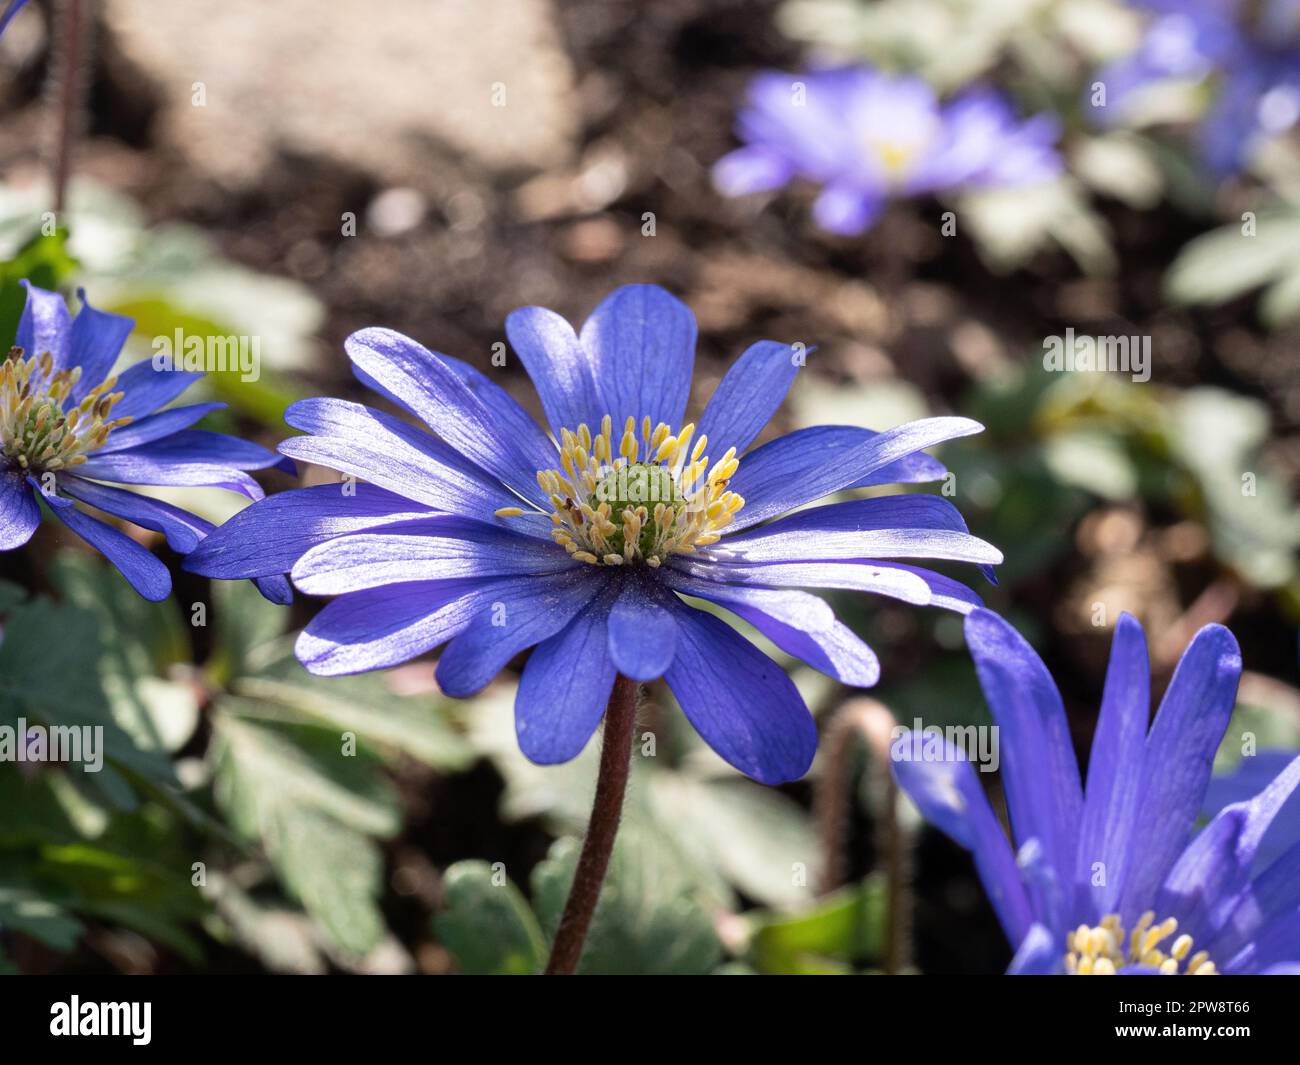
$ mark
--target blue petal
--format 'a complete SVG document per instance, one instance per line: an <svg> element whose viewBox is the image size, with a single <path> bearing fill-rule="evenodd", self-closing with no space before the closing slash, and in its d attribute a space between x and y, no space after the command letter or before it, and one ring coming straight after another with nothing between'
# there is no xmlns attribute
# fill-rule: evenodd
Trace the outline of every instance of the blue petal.
<svg viewBox="0 0 1300 1065"><path fill-rule="evenodd" d="M885 204L885 199L882 190L854 181L828 184L816 199L813 206L813 217L820 227L830 232L844 236L857 236L874 224Z"/></svg>
<svg viewBox="0 0 1300 1065"><path fill-rule="evenodd" d="M170 574L162 562L146 549L118 530L81 512L74 506L55 506L50 509L66 525L105 556L123 575L135 590L146 599L156 602L166 598L171 589Z"/></svg>
<svg viewBox="0 0 1300 1065"><path fill-rule="evenodd" d="M342 535L429 516L427 510L405 498L368 484L356 484L349 495L342 484L325 484L278 493L242 510L205 538L185 560L184 569L207 576L228 579L286 574L305 552L316 545Z"/></svg>
<svg viewBox="0 0 1300 1065"><path fill-rule="evenodd" d="M551 468L556 463L556 446L523 407L502 387L464 361L442 353L430 352L449 369L484 406L503 431L520 444L526 459L540 469ZM371 389L418 417L418 413L354 364L353 371L358 380Z"/></svg>
<svg viewBox="0 0 1300 1065"><path fill-rule="evenodd" d="M252 582L265 599L277 605L290 605L293 601L292 588L287 578L281 574L272 576L254 578Z"/></svg>
<svg viewBox="0 0 1300 1065"><path fill-rule="evenodd" d="M1289 749L1264 748L1247 757L1243 757L1231 771L1214 774L1207 789L1200 816L1202 820L1210 820L1227 805L1250 800L1270 784L1289 764L1295 752ZM1277 817L1260 847L1255 859L1255 870L1261 870L1300 840L1300 791L1290 799L1287 808Z"/></svg>
<svg viewBox="0 0 1300 1065"><path fill-rule="evenodd" d="M210 402L177 407L145 417L112 431L104 444L96 453L105 454L121 451L155 441L189 427L210 412L225 408L227 404L220 402Z"/></svg>
<svg viewBox="0 0 1300 1065"><path fill-rule="evenodd" d="M1224 627L1212 624L1200 630L1180 660L1148 736L1141 773L1142 789L1138 804L1141 816L1132 833L1120 911L1126 926L1150 906L1159 887L1188 842L1211 774L1213 759L1231 716L1241 669L1240 651L1234 636Z"/></svg>
<svg viewBox="0 0 1300 1065"><path fill-rule="evenodd" d="M444 643L463 630L477 610L504 582L473 579L397 584L350 594L331 601L311 620L295 642L296 655L308 671L318 675L333 676L385 668L408 661Z"/></svg>
<svg viewBox="0 0 1300 1065"><path fill-rule="evenodd" d="M606 584L610 576L594 566L582 565L577 569L549 575L496 580L460 634L449 643L439 659L436 676L440 688L451 697L468 697L485 687L515 655L559 632Z"/></svg>
<svg viewBox="0 0 1300 1065"><path fill-rule="evenodd" d="M166 457L130 450L111 454L96 453L75 469L78 475L117 483L159 486L202 486L219 487L240 493L253 500L260 500L265 495L255 480L242 471L228 466L201 462L174 461Z"/></svg>
<svg viewBox="0 0 1300 1065"><path fill-rule="evenodd" d="M676 591L722 605L752 625L781 649L845 684L860 687L872 687L879 679L879 662L870 648L836 618L830 606L823 600L805 592L730 585L709 580L698 580L668 570L665 582Z"/></svg>
<svg viewBox="0 0 1300 1065"><path fill-rule="evenodd" d="M456 515L435 515L378 531L347 534L310 548L292 567L291 576L298 590L311 595L338 595L401 582L548 573L584 565L571 559L557 544Z"/></svg>
<svg viewBox="0 0 1300 1065"><path fill-rule="evenodd" d="M611 659L619 672L637 681L650 681L663 675L671 665L675 652L677 628L669 606L653 591L653 586L636 579L627 579L622 592L610 611L608 623L608 647Z"/></svg>
<svg viewBox="0 0 1300 1065"><path fill-rule="evenodd" d="M681 604L675 611L678 633L674 662L664 677L689 720L708 745L733 767L764 784L776 784L797 779L807 772L816 749L817 729L795 686L782 669L719 619Z"/></svg>
<svg viewBox="0 0 1300 1065"><path fill-rule="evenodd" d="M1217 932L1197 947L1211 951L1211 956L1217 959L1232 957L1260 933L1260 929L1300 907L1300 843L1296 843L1249 884L1238 892L1233 900L1219 909L1222 919Z"/></svg>
<svg viewBox="0 0 1300 1065"><path fill-rule="evenodd" d="M866 558L849 560L749 563L733 563L724 559L682 558L673 560L671 565L674 570L708 579L732 584L855 590L886 596L917 605L931 605L965 614L984 605L979 596L955 580L921 567Z"/></svg>
<svg viewBox="0 0 1300 1065"><path fill-rule="evenodd" d="M562 631L540 643L529 657L521 676L515 702L516 733L521 752L534 763L546 765L565 762L577 756L587 744L604 714L618 672L609 653L606 628L611 596L599 596L588 608L578 613Z"/></svg>
<svg viewBox="0 0 1300 1065"><path fill-rule="evenodd" d="M206 430L183 429L163 438L125 450L119 453L164 462L193 463L225 466L240 470L251 470L275 467L284 468L282 458L271 450L245 440L225 434ZM104 452L96 452L96 459Z"/></svg>
<svg viewBox="0 0 1300 1065"><path fill-rule="evenodd" d="M697 332L694 316L686 305L663 289L652 285L626 285L615 290L601 302L581 328L580 341L592 366L596 388L618 432L630 415L638 426L647 415L652 426L662 422L674 428L681 426L691 388Z"/></svg>
<svg viewBox="0 0 1300 1065"><path fill-rule="evenodd" d="M1077 901L1090 925L1115 909L1122 885L1129 840L1138 814L1137 802L1150 706L1150 674L1145 635L1140 624L1130 614L1122 613L1115 627L1101 710L1090 753L1082 824L1080 828L1075 880L1079 894ZM1094 884L1096 863L1104 869L1104 884Z"/></svg>
<svg viewBox="0 0 1300 1065"><path fill-rule="evenodd" d="M823 562L813 561L773 562L749 564L688 557L671 560L670 570L707 580L732 585L856 590L887 596L918 605L928 605L932 600L926 581L919 574L927 571L908 572L906 567L885 565L868 560Z"/></svg>
<svg viewBox="0 0 1300 1065"><path fill-rule="evenodd" d="M1215 936L1240 904L1240 894L1248 886L1254 861L1265 833L1300 784L1300 757L1296 757L1280 775L1258 795L1246 802L1229 806L1196 836L1177 860L1157 895L1156 906L1159 913L1178 917L1180 931L1191 935L1198 944Z"/></svg>
<svg viewBox="0 0 1300 1065"><path fill-rule="evenodd" d="M0 34L2 34L9 23L22 7L25 6L26 0L10 0L4 10L0 15Z"/></svg>
<svg viewBox="0 0 1300 1065"><path fill-rule="evenodd" d="M334 399L307 399L292 404L284 416L288 425L313 435L282 440L279 451L298 460L320 464L362 479L439 510L463 512L488 517L499 508L517 505L519 500L491 476L430 435L391 416L362 405ZM533 496L541 492L534 483Z"/></svg>
<svg viewBox="0 0 1300 1065"><path fill-rule="evenodd" d="M1002 561L1001 551L966 532L964 522L951 504L936 496L914 494L882 497L828 505L799 512L742 535L728 536L702 553L705 559L746 563L859 559L864 557L905 558L921 557L994 564Z"/></svg>
<svg viewBox="0 0 1300 1065"><path fill-rule="evenodd" d="M925 733L906 730L895 737L890 753L892 769L899 786L919 808L923 817L973 855L981 882L1010 943L1020 943L1033 921L1028 895L1009 843L970 764L962 752L943 740L937 760L930 755L930 741Z"/></svg>
<svg viewBox="0 0 1300 1065"><path fill-rule="evenodd" d="M193 383L203 377L203 373L175 370L159 370L154 368L151 360L146 359L132 365L119 375L114 391L123 392L123 398L113 407L113 418L125 417L140 418L153 412L179 396Z"/></svg>
<svg viewBox="0 0 1300 1065"><path fill-rule="evenodd" d="M541 307L525 307L511 313L506 320L506 334L533 382L552 430L558 439L562 428L573 430L584 423L595 430L606 410L594 384L592 365L571 325L558 314Z"/></svg>
<svg viewBox="0 0 1300 1065"><path fill-rule="evenodd" d="M697 437L708 436L708 453L716 461L729 448L735 448L737 454L742 454L775 413L795 379L801 362L793 347L764 339L749 347L730 367L710 399L697 426Z"/></svg>
<svg viewBox="0 0 1300 1065"><path fill-rule="evenodd" d="M134 326L134 319L94 309L87 301L83 290L78 291L82 306L72 323L70 332L71 358L82 370L81 376L71 392L64 406L69 407L77 405L81 399L108 376Z"/></svg>
<svg viewBox="0 0 1300 1065"><path fill-rule="evenodd" d="M213 528L211 523L163 501L68 475L64 475L58 478L58 486L69 495L98 509L125 519L138 526L164 534L170 547L182 555L191 552Z"/></svg>
<svg viewBox="0 0 1300 1065"><path fill-rule="evenodd" d="M1271 970L1287 971L1300 960L1300 907L1293 907L1267 923L1258 930L1253 940L1225 963L1219 965L1220 971L1226 974L1262 974Z"/></svg>
<svg viewBox="0 0 1300 1065"><path fill-rule="evenodd" d="M724 156L715 163L712 172L713 183L719 192L726 196L739 196L776 189L786 184L793 175L794 168L791 162L776 153L762 147L746 147L734 151Z"/></svg>
<svg viewBox="0 0 1300 1065"><path fill-rule="evenodd" d="M0 551L8 551L22 546L29 540L40 523L41 510L32 490L23 476L17 471L0 468Z"/></svg>
<svg viewBox="0 0 1300 1065"><path fill-rule="evenodd" d="M842 427L828 427L829 431L806 430L769 442L745 457L728 487L747 501L730 528L740 530L861 482L872 474L936 444L983 431L980 424L965 418L941 417L912 422L878 434Z"/></svg>
<svg viewBox="0 0 1300 1065"><path fill-rule="evenodd" d="M1064 884L1072 881L1083 802L1078 770L1061 697L1045 665L1021 635L997 615L987 610L977 610L965 617L965 634L992 717L1001 731L1001 766L1013 834L1018 841L1040 840L1048 864Z"/></svg>
<svg viewBox="0 0 1300 1065"><path fill-rule="evenodd" d="M413 340L388 329L368 328L352 334L345 342L345 349L355 365L408 406L453 449L527 499L537 496L536 466L526 459L518 442L511 437L490 411L443 361Z"/></svg>
<svg viewBox="0 0 1300 1065"><path fill-rule="evenodd" d="M1052 933L1042 924L1035 923L1021 940L1007 971L1007 975L1049 975L1057 973L1062 968L1062 953L1060 947Z"/></svg>
<svg viewBox="0 0 1300 1065"><path fill-rule="evenodd" d="M38 358L48 351L52 355L54 372L71 367L71 319L63 298L56 293L39 288L25 280L20 283L27 289L26 301L18 325L15 343L30 358Z"/></svg>

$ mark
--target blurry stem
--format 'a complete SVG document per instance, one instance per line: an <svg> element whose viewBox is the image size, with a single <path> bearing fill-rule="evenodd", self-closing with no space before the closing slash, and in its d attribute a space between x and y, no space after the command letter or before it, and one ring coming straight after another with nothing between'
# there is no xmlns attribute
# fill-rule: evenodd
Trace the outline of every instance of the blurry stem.
<svg viewBox="0 0 1300 1065"><path fill-rule="evenodd" d="M890 748L895 721L893 716L880 702L862 697L849 702L833 718L825 738L826 761L815 792L815 812L822 849L821 895L827 894L843 886L848 876L845 845L851 810L857 740L863 740L871 758L872 770L869 779L877 800L873 804L877 829L877 855L886 867L888 911L884 963L886 973L899 973L910 966L911 870L912 850L910 836L898 819L898 791L890 767Z"/></svg>
<svg viewBox="0 0 1300 1065"><path fill-rule="evenodd" d="M51 80L57 124L53 171L54 199L54 213L60 220L65 207L67 190L70 179L75 142L82 116L88 25L85 15L85 0L63 0L59 6L54 33L54 58L52 63Z"/></svg>
<svg viewBox="0 0 1300 1065"><path fill-rule="evenodd" d="M620 819L629 775L636 708L636 682L619 674L615 681L605 715L601 757L591 817L575 872L574 880L559 923L546 970L546 975L569 975L576 972L609 863Z"/></svg>

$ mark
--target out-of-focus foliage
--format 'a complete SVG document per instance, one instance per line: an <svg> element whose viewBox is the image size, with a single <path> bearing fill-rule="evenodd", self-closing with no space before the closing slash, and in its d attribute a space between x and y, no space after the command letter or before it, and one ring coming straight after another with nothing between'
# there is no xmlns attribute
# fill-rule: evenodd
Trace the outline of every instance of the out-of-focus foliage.
<svg viewBox="0 0 1300 1065"><path fill-rule="evenodd" d="M0 341L12 333L22 308L21 295L12 295L18 279L26 277L42 287L57 289L76 263L78 283L94 293L96 307L135 318L137 338L173 338L179 329L188 337L245 337L256 340L261 361L261 377L244 381L238 371L209 373L203 385L237 410L277 429L285 406L300 396L286 375L304 367L312 350L311 339L323 319L323 307L303 286L284 278L266 276L236 265L221 256L207 237L194 227L172 224L149 227L137 205L103 186L85 180L74 185L63 227L52 236L41 236L48 199L41 186L20 190L0 187L0 260L9 260L0 281ZM147 344L127 348L128 357L139 358L154 352Z"/></svg>

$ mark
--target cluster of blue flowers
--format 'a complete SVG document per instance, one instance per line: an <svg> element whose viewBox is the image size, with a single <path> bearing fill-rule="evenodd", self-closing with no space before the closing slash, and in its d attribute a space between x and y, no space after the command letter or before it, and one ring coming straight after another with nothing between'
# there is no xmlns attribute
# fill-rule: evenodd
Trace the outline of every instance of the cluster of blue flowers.
<svg viewBox="0 0 1300 1065"><path fill-rule="evenodd" d="M970 850L1016 954L1012 972L1276 972L1300 967L1300 844L1259 870L1255 863L1263 833L1300 782L1300 758L1285 764L1257 795L1226 806L1200 834L1193 830L1234 700L1241 659L1230 632L1211 625L1188 648L1148 735L1149 674L1142 629L1128 616L1119 621L1085 792L1074 757L1061 698L1042 663L1022 638L963 585L915 564L918 559L957 560L989 570L1001 553L970 534L955 507L936 495L904 493L807 507L843 489L936 481L946 471L922 449L981 429L966 418L931 418L879 433L837 425L800 430L751 447L795 379L802 358L788 345L760 340L738 358L694 422L686 421L697 330L692 312L657 286L628 286L611 293L578 331L550 310L528 307L510 315L507 334L538 389L549 434L505 391L469 365L386 329L362 329L345 343L359 380L427 425L427 430L370 406L325 398L297 402L285 419L303 433L280 444L281 457L231 437L190 428L213 404L166 407L196 376L139 364L109 376L132 322L84 304L73 319L59 296L30 286L17 343L0 372L0 548L23 545L46 509L101 551L145 597L168 594L167 568L134 540L81 510L80 503L161 533L196 574L258 581L270 598L288 600L287 574L302 593L334 597L299 636L297 654L308 669L325 676L385 668L443 646L436 678L450 696L477 693L520 652L533 647L519 684L515 718L521 750L541 764L574 758L600 723L616 677L665 680L698 733L735 768L765 783L789 781L807 772L817 746L817 727L786 672L723 621L685 600L707 600L749 623L781 649L849 686L872 686L880 675L876 655L806 587L853 589L965 613L967 640L1002 738L1005 789L1017 848L1013 850L962 753L895 763L899 782L929 819ZM257 500L222 527L115 485L217 485ZM333 467L345 480L264 497L247 472L297 460Z"/></svg>
<svg viewBox="0 0 1300 1065"><path fill-rule="evenodd" d="M1152 13L1137 51L1101 72L1099 79L1106 90L1105 107L1098 112L1109 125L1130 119L1148 89L1173 79L1213 87L1213 101L1197 132L1198 145L1207 164L1219 175L1237 171L1247 164L1260 142L1295 128L1300 118L1300 1L1270 0L1250 5L1242 0L1134 0L1134 6Z"/></svg>

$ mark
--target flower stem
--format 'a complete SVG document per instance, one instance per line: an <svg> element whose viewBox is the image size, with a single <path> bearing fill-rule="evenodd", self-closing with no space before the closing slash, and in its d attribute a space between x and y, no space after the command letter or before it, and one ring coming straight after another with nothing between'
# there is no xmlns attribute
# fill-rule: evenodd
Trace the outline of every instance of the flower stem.
<svg viewBox="0 0 1300 1065"><path fill-rule="evenodd" d="M63 0L55 29L55 53L53 58L51 74L57 123L53 156L54 212L61 226L72 169L75 142L83 116L82 111L86 84L89 26L82 0Z"/></svg>
<svg viewBox="0 0 1300 1065"><path fill-rule="evenodd" d="M620 819L629 775L636 708L636 682L619 674L615 681L605 715L601 759L591 817L577 865L573 883L557 930L546 970L546 975L570 975L576 971L608 866Z"/></svg>
<svg viewBox="0 0 1300 1065"><path fill-rule="evenodd" d="M913 839L898 817L898 792L890 768L890 748L895 719L888 709L875 700L863 697L850 701L832 719L823 742L828 756L813 799L823 858L820 894L829 894L848 882L848 863L845 849L855 771L853 755L859 739L863 742L870 757L869 779L872 811L876 826L877 860L884 863L886 872L887 922L883 967L887 973L898 973L910 968L910 929L912 905Z"/></svg>

